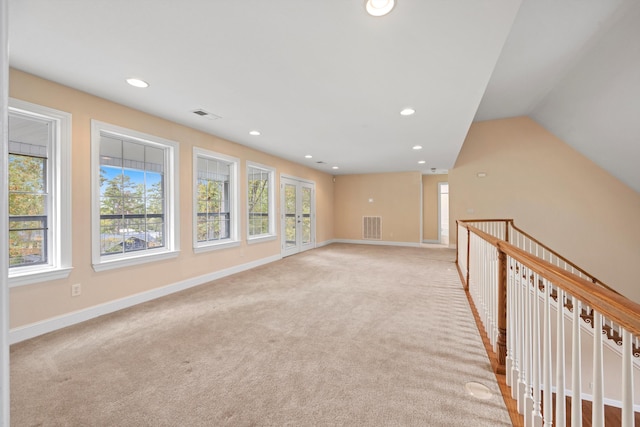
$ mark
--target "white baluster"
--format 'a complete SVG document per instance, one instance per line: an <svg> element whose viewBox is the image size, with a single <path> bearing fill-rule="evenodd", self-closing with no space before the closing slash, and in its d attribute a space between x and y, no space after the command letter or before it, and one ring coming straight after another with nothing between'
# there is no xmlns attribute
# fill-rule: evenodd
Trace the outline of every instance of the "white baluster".
<svg viewBox="0 0 640 427"><path fill-rule="evenodd" d="M525 398L527 386L526 379L526 366L525 362L526 358L525 351L525 322L524 309L526 301L526 294L529 270L523 265L521 265L521 283L520 290L519 313L519 332L518 341L520 377L518 387L518 410L520 414L524 414L525 406Z"/></svg>
<svg viewBox="0 0 640 427"><path fill-rule="evenodd" d="M582 423L581 374L581 317L581 302L572 296L573 309L572 332L572 401L571 408L572 412L571 421L571 427L582 427Z"/></svg>
<svg viewBox="0 0 640 427"><path fill-rule="evenodd" d="M515 303L514 316L515 329L514 330L514 373L513 371L514 376L512 380L512 398L519 401L520 381L520 370L521 348L521 342L522 338L521 329L521 311L522 307L521 292L522 271L524 267L520 263L518 271L513 273L516 279L514 290L514 299Z"/></svg>
<svg viewBox="0 0 640 427"><path fill-rule="evenodd" d="M505 366L505 379L508 387L512 387L513 353L512 355L514 333L512 328L514 327L512 316L513 308L513 295L514 277L515 267L513 259L507 255L507 291L507 305L506 309L507 315L507 324L506 328L507 338L507 344Z"/></svg>
<svg viewBox="0 0 640 427"><path fill-rule="evenodd" d="M564 319L564 291L558 288L557 291L557 315L556 336L557 340L556 345L556 426L563 427L566 425L566 409L565 386L565 342Z"/></svg>
<svg viewBox="0 0 640 427"><path fill-rule="evenodd" d="M544 426L552 426L552 385L551 348L551 324L550 303L551 283L546 280L544 282L544 308L543 361L543 383L544 381L543 402Z"/></svg>
<svg viewBox="0 0 640 427"><path fill-rule="evenodd" d="M526 376L525 375L527 385L524 406L524 418L526 427L531 427L531 415L533 408L533 401L531 385L532 383L532 312L533 299L535 296L532 297L531 289L530 274L527 274L526 285L526 290L525 305L523 308L525 319L525 342L523 360ZM533 279L535 284L535 276Z"/></svg>
<svg viewBox="0 0 640 427"><path fill-rule="evenodd" d="M498 271L500 267L498 259L498 248L491 246L491 250L493 254L493 272L491 276L491 280L493 283L492 289L493 289L493 338L496 343L496 354L498 350L498 335L500 335L500 331L498 328Z"/></svg>
<svg viewBox="0 0 640 427"><path fill-rule="evenodd" d="M602 315L594 310L594 317L593 321L594 329L593 377L593 395L592 418L592 427L604 427L604 413L603 390L603 362L602 333Z"/></svg>
<svg viewBox="0 0 640 427"><path fill-rule="evenodd" d="M633 372L632 337L631 333L623 329L622 336L623 343L622 350L623 354L622 381L622 427L634 427L634 391Z"/></svg>
<svg viewBox="0 0 640 427"><path fill-rule="evenodd" d="M534 325L533 334L532 372L533 384L533 407L531 415L532 419L532 424L537 427L542 425L541 402L541 386L540 381L541 365L540 348L541 350L540 327L540 297L539 293L538 282L534 283L533 327Z"/></svg>

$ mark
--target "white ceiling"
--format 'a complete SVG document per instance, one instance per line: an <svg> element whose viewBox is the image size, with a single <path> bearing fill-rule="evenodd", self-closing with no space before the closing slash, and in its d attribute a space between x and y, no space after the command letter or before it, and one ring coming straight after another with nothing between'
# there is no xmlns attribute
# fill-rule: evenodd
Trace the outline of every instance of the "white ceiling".
<svg viewBox="0 0 640 427"><path fill-rule="evenodd" d="M640 159L638 119L639 60L638 3L634 0L522 0L485 0L400 0L390 15L376 19L364 13L364 0L196 0L168 2L153 0L11 0L9 6L10 66L333 174L442 169L451 169L472 121L528 114L640 192L639 172L625 170L633 159ZM151 83L148 89L135 89L123 81L133 75ZM222 117L214 122L191 113L200 108ZM418 111L411 117L401 117L399 111L408 105ZM247 134L253 128L261 131L259 138ZM418 144L425 148L417 152L410 147ZM603 66L614 59L619 65ZM608 115L597 115L605 107Z"/></svg>

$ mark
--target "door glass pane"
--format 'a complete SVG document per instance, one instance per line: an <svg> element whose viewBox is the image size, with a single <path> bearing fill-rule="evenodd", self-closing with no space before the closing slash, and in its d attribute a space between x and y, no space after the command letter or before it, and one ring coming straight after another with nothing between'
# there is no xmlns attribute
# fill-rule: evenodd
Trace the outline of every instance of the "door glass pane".
<svg viewBox="0 0 640 427"><path fill-rule="evenodd" d="M311 242L311 188L307 187L302 187L302 244L307 244Z"/></svg>
<svg viewBox="0 0 640 427"><path fill-rule="evenodd" d="M296 202L297 204L296 195L296 185L286 184L285 185L285 244L287 248L296 246Z"/></svg>

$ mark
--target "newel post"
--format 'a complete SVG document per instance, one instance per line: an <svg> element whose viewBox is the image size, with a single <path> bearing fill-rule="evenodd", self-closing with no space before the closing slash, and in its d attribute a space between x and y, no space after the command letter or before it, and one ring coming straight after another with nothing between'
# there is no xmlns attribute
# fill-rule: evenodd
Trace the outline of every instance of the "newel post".
<svg viewBox="0 0 640 427"><path fill-rule="evenodd" d="M469 228L468 227L466 228L467 234L467 238L466 259L466 277L465 290L469 291L470 269L470 245L471 241L470 236L471 233Z"/></svg>
<svg viewBox="0 0 640 427"><path fill-rule="evenodd" d="M504 374L506 373L507 331L507 257L505 253L498 248L498 303L497 307L498 311L497 320L498 329L496 363L495 368L497 374Z"/></svg>

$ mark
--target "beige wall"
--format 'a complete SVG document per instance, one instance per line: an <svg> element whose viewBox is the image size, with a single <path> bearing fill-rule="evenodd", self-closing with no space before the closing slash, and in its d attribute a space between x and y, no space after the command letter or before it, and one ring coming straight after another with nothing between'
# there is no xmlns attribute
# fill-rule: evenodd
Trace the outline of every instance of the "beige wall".
<svg viewBox="0 0 640 427"><path fill-rule="evenodd" d="M316 211L317 215L316 242L321 243L333 239L333 183L330 175L152 116L12 69L10 75L10 97L72 113L72 176L73 254L73 271L68 279L16 287L10 290L11 324L13 328L65 314L214 272L280 254L280 240L246 245L246 201L245 169L247 160L275 167L278 179L281 173L316 182ZM90 119L94 119L180 142L180 255L174 259L96 273L91 267L90 211L91 201L90 168ZM240 229L243 240L240 247L195 254L192 249L192 151L196 146L237 157L241 160L240 170L241 218ZM70 297L70 286L77 283L82 284L82 296ZM276 189L277 205L279 210L279 189Z"/></svg>
<svg viewBox="0 0 640 427"><path fill-rule="evenodd" d="M451 233L455 243L455 220L474 218L513 218L518 226L632 300L640 302L640 284L636 269L640 261L640 195L622 183L527 117L514 118L474 123L470 129L455 166L449 173ZM480 171L488 175L481 179L475 175Z"/></svg>
<svg viewBox="0 0 640 427"><path fill-rule="evenodd" d="M421 241L420 225L421 221L420 213L421 193L421 174L417 172L366 174L337 176L335 179L334 208L335 237L339 239L362 240L362 216L382 216L382 240L391 242L416 243Z"/></svg>
<svg viewBox="0 0 640 427"><path fill-rule="evenodd" d="M437 241L439 238L439 203L438 201L439 195L438 191L439 183L448 181L448 174L439 174L437 175L422 175L423 199L423 240Z"/></svg>

